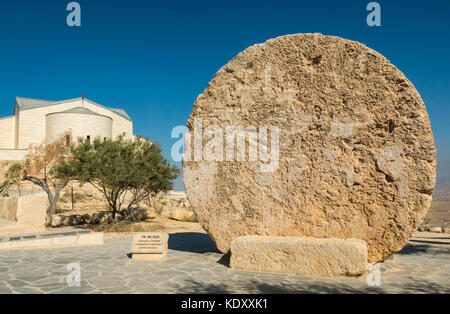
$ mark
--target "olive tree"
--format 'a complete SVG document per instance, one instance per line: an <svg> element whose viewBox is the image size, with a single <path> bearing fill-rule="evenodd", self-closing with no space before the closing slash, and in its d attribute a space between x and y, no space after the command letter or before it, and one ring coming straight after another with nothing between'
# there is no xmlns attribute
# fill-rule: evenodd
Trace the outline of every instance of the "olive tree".
<svg viewBox="0 0 450 314"><path fill-rule="evenodd" d="M43 143L36 145L31 145L24 161L12 164L5 173L5 180L1 185L4 191L14 185L19 187L21 183L25 181L33 183L43 189L47 194L50 206L49 215L56 214L56 206L62 189L69 183L70 179L55 172L60 163L70 160L70 141L71 137L70 132L62 135L55 141L49 144Z"/></svg>
<svg viewBox="0 0 450 314"><path fill-rule="evenodd" d="M92 141L85 139L80 139L77 144L73 146L71 151L72 159L60 164L56 171L63 178L69 178L78 181L82 184L89 183L104 195L114 218L117 212L125 208L136 206L142 201L153 195L171 190L173 186L172 181L179 175L179 169L171 165L162 155L162 150L160 146L138 136L128 140L123 135L114 140L97 138Z"/></svg>

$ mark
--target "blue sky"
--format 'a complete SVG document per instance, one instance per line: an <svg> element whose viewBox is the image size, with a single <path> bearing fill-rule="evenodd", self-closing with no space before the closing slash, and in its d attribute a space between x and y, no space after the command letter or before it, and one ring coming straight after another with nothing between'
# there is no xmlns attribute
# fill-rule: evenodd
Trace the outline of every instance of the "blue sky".
<svg viewBox="0 0 450 314"><path fill-rule="evenodd" d="M166 157L170 158L170 149L175 140L169 137L174 126L185 124L197 96L202 92L217 70L248 46L285 34L318 32L359 41L383 54L413 82L427 105L438 148L438 176L442 179L450 179L450 110L448 105L450 97L450 0L411 1L401 0L380 1L382 26L370 28L366 23L368 1L355 0L279 1L222 1L80 0L82 27L68 27L66 23L68 0L25 0L1 1L0 7L0 116L12 115L15 96L57 100L79 97L83 91L89 99L108 106L124 107L134 121L135 133L144 135L161 144Z"/></svg>

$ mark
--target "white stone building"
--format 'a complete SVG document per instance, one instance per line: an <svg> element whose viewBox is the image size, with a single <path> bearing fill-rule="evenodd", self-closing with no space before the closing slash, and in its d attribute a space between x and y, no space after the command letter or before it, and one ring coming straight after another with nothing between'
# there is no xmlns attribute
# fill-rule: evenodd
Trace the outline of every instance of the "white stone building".
<svg viewBox="0 0 450 314"><path fill-rule="evenodd" d="M25 158L28 148L33 144L38 144L43 142L50 143L67 131L71 131L74 138L80 137L93 139L97 137L113 139L124 133L129 137L133 136L133 121L123 109L106 107L87 99L79 98L60 101L50 101L16 97L13 116L0 118L0 160L21 160Z"/></svg>

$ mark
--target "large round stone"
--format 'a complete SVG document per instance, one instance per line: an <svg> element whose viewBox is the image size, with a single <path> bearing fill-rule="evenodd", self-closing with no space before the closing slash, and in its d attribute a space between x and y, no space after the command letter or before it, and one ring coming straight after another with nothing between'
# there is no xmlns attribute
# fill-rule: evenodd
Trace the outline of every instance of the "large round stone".
<svg viewBox="0 0 450 314"><path fill-rule="evenodd" d="M306 236L322 238L357 238L367 241L370 262L382 261L403 247L420 225L430 205L435 184L436 150L428 116L422 99L410 81L393 65L379 53L357 42L319 34L298 34L279 37L246 49L220 70L196 101L187 125L190 131L186 138L183 173L187 193L201 224L215 241L220 251L228 252L233 238L245 235ZM245 136L245 143L238 136L234 148L232 139L234 134ZM244 128L246 132L239 132L239 127Z"/></svg>

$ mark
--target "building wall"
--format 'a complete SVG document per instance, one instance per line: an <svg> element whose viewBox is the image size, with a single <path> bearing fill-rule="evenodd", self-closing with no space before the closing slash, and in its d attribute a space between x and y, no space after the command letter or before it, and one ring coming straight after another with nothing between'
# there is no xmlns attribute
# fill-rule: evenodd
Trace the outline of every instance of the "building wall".
<svg viewBox="0 0 450 314"><path fill-rule="evenodd" d="M18 149L18 144L19 136L18 138L19 130L19 122L20 112L15 108L15 121L14 138L14 149Z"/></svg>
<svg viewBox="0 0 450 314"><path fill-rule="evenodd" d="M14 116L9 117L0 119L0 148L5 149L13 149L15 148L14 144L15 134L15 128L16 120Z"/></svg>
<svg viewBox="0 0 450 314"><path fill-rule="evenodd" d="M113 120L109 117L103 116L68 113L60 113L58 114L51 114L46 117L46 142L49 143L54 142L60 135L64 134L67 130L71 131L73 139L75 140L80 137L85 138L88 136L93 139L97 137L112 139L112 126Z"/></svg>
<svg viewBox="0 0 450 314"><path fill-rule="evenodd" d="M22 150L6 149L0 149L0 160L3 161L17 161L25 159L26 155L27 155L28 151L27 149Z"/></svg>
<svg viewBox="0 0 450 314"><path fill-rule="evenodd" d="M12 221L17 221L17 206L18 200L17 198L1 197L0 198L0 219L2 219Z"/></svg>
<svg viewBox="0 0 450 314"><path fill-rule="evenodd" d="M82 106L82 101L79 99L73 101L49 106L33 109L20 111L18 130L18 142L16 148L23 149L29 148L30 144L43 142L46 138L46 114L59 112ZM93 111L99 114L107 116L112 118L112 137L115 138L122 133L126 133L128 137L133 137L133 126L132 122L109 110L85 100L84 103L84 107Z"/></svg>

